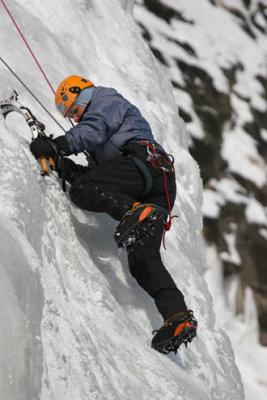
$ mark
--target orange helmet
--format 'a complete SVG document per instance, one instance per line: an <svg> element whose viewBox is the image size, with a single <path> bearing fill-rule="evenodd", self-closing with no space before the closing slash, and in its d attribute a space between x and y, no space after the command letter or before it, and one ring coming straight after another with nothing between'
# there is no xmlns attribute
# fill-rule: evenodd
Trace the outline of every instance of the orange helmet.
<svg viewBox="0 0 267 400"><path fill-rule="evenodd" d="M63 80L59 85L56 91L55 96L55 103L60 113L65 117L67 113L70 108L74 103L77 97L83 89L94 86L91 81L80 76L75 75L71 75Z"/></svg>

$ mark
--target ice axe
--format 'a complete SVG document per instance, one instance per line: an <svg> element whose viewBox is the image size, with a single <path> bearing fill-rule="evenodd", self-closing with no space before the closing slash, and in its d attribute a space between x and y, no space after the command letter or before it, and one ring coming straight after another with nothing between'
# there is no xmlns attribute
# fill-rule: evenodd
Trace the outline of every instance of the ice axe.
<svg viewBox="0 0 267 400"><path fill-rule="evenodd" d="M47 136L45 132L45 125L36 118L28 107L25 107L18 102L18 93L14 90L11 96L7 99L0 102L0 114L2 114L5 120L7 115L11 112L17 112L21 114L24 118L30 129L32 134L32 140L38 137L41 137L51 141L52 146L53 144L51 139L53 135ZM55 160L51 157L47 160L44 156L40 156L38 160L41 168L41 175L49 175L50 169L55 170Z"/></svg>

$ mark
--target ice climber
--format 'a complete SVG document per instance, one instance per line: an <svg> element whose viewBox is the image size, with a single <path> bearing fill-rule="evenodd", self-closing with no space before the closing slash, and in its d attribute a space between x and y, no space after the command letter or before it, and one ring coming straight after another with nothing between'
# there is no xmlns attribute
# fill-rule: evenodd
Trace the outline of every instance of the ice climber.
<svg viewBox="0 0 267 400"><path fill-rule="evenodd" d="M190 342L196 334L197 323L191 310L187 309L183 295L162 263L160 252L160 248L164 231L169 228L171 210L175 200L176 188L172 157L155 141L149 124L141 114L139 110L115 90L111 88L96 86L88 79L73 75L63 80L56 91L55 100L57 108L65 118L72 118L76 125L64 134L51 141L43 138L36 138L31 145L31 151L36 158L43 156L56 158L58 175L71 184L69 192L71 200L81 209L106 213L119 222L114 237L119 247L125 248L127 252L130 272L140 285L154 300L157 308L164 320L163 326L157 331L152 340L152 347L161 352L166 353L177 350L181 344ZM77 164L66 156L82 152L87 151L92 158L87 167Z"/></svg>

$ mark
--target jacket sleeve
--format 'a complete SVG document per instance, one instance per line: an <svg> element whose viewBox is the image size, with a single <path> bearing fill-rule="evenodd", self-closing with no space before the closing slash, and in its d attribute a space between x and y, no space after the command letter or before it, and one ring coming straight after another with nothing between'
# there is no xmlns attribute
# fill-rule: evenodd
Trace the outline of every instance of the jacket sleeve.
<svg viewBox="0 0 267 400"><path fill-rule="evenodd" d="M94 114L87 114L84 118L78 125L70 129L65 135L69 146L72 153L79 153L85 150L91 152L95 150L98 146L106 142L112 134L112 130L109 124L102 115Z"/></svg>

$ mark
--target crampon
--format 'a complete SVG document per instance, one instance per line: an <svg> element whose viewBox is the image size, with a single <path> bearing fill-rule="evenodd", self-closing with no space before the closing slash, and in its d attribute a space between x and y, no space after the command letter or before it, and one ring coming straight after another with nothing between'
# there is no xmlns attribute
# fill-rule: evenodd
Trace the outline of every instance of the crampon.
<svg viewBox="0 0 267 400"><path fill-rule="evenodd" d="M151 344L152 348L153 348L161 353L167 354L171 352L175 352L176 354L181 345L185 344L186 347L196 336L197 326L197 322L193 315L193 312L190 310L184 313L180 313L166 321L162 327L158 330L152 333L156 333L153 339Z"/></svg>
<svg viewBox="0 0 267 400"><path fill-rule="evenodd" d="M117 244L120 249L124 249L128 251L132 249L135 244L139 243L140 245L144 244L145 239L153 236L156 224L160 220L165 224L165 215L154 206L152 205L141 205L132 210L127 213L117 228L114 237Z"/></svg>

